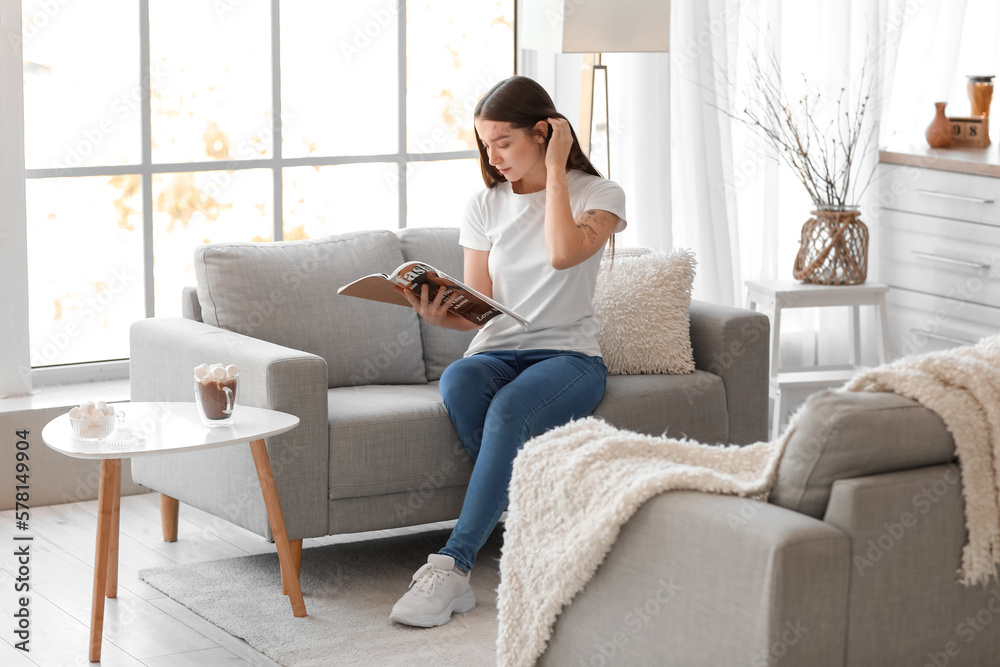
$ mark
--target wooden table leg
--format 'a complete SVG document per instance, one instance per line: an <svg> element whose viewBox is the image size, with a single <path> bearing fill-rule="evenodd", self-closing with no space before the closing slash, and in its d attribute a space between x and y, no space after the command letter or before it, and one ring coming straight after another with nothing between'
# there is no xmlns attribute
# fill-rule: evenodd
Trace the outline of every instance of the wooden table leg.
<svg viewBox="0 0 1000 667"><path fill-rule="evenodd" d="M160 502L161 524L164 542L177 542L179 511L179 501L163 494L160 494Z"/></svg>
<svg viewBox="0 0 1000 667"><path fill-rule="evenodd" d="M94 575L90 631L89 661L98 663L101 658L105 596L108 578L111 544L111 532L114 521L116 492L113 487L115 478L120 478L121 459L106 459L101 461L99 489L97 535L94 565Z"/></svg>
<svg viewBox="0 0 1000 667"><path fill-rule="evenodd" d="M118 571L120 524L121 459L114 459L114 476L111 482L112 502L112 509L110 535L110 541L108 551L108 572L105 593L107 598L116 598L118 586Z"/></svg>
<svg viewBox="0 0 1000 667"><path fill-rule="evenodd" d="M281 572L282 580L282 593L288 596L288 585L287 581L288 577L292 577L297 581L299 581L300 576L302 549L302 539L298 539L289 541L292 552L292 564L293 568L290 573L282 564Z"/></svg>
<svg viewBox="0 0 1000 667"><path fill-rule="evenodd" d="M292 546L288 539L271 466L264 439L251 441L250 446L257 472L282 571L290 573L297 572ZM283 588L286 584L294 617L303 617L307 615L298 577L283 576Z"/></svg>

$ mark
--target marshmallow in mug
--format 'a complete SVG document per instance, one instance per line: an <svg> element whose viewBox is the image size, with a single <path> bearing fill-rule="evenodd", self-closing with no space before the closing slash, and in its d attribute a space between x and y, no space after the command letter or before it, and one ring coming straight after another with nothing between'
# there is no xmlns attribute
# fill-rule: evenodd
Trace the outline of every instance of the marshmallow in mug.
<svg viewBox="0 0 1000 667"><path fill-rule="evenodd" d="M231 365L225 366L221 363L217 363L210 365L204 363L194 367L194 374L197 379L223 379L229 377L234 377L238 374L239 370L236 365Z"/></svg>

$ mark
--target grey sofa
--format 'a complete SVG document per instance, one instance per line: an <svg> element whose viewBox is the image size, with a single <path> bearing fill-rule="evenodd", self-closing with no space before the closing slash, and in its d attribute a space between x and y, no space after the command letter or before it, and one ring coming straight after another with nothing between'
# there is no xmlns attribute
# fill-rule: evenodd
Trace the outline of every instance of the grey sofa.
<svg viewBox="0 0 1000 667"><path fill-rule="evenodd" d="M774 666L845 667L912 665L982 667L1000 664L1000 586L994 578L987 586L966 587L956 581L966 537L960 471L955 462L955 445L939 416L914 402L896 395L824 391L808 399L782 461L770 503L694 492L667 492L644 504L626 525L597 574L559 617L541 665Z"/></svg>
<svg viewBox="0 0 1000 667"><path fill-rule="evenodd" d="M455 228L350 233L318 240L260 244L229 243L200 246L194 257L198 288L185 291L184 318L153 318L137 322L131 329L131 396L134 401L193 401L192 368L201 363L221 362L241 367L240 403L295 413L302 422L293 431L266 440L290 540L457 519L472 466L457 438L436 387L443 368L463 354L473 333L431 328L410 309L337 295L336 288L362 275L394 269L406 260L419 259L455 275L462 275L463 254ZM746 310L695 302L690 307L691 333L697 370L689 375L611 376L597 415L620 427L647 433L685 435L707 442L748 443L766 436L768 318ZM253 462L247 447L231 447L164 457L144 457L133 461L133 480L166 496L199 508L270 539L270 530Z"/></svg>

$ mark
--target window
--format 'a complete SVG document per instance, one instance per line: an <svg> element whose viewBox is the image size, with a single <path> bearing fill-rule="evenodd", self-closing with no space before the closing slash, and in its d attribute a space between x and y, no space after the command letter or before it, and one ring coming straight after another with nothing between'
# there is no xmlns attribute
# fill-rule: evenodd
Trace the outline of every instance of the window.
<svg viewBox="0 0 1000 667"><path fill-rule="evenodd" d="M194 284L193 249L200 243L238 240L256 242L313 238L354 230L458 224L466 196L482 185L472 127L473 105L493 83L514 73L513 0L478 3L453 1L357 0L349 3L320 0L105 0L97 13L87 3L22 2L30 351L33 368L126 359L130 323L147 316L179 316L181 287Z"/></svg>

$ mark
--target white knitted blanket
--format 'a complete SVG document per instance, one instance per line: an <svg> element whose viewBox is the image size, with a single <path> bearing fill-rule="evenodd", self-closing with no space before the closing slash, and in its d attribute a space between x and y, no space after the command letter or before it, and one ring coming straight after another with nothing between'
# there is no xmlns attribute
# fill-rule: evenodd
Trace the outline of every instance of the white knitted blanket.
<svg viewBox="0 0 1000 667"><path fill-rule="evenodd" d="M667 490L699 490L704 492L766 497L774 483L778 464L797 421L796 414L778 441L727 447L621 431L593 417L576 421L530 440L515 459L500 567L501 581L498 591L498 664L504 667L532 666L544 651L559 612L589 581L617 538L620 528L646 500ZM963 583L983 582L996 573L1000 543L1000 335L974 346L905 359L860 374L846 388L855 391L892 391L914 399L940 414L954 437L962 471L969 541L963 553Z"/></svg>
<svg viewBox="0 0 1000 667"><path fill-rule="evenodd" d="M982 339L978 344L925 355L905 357L895 362L859 374L845 386L847 391L892 392L914 399L940 416L953 437L961 466L966 526L969 536L962 555L961 580L965 585L983 584L996 575L1000 557L1000 335Z"/></svg>
<svg viewBox="0 0 1000 667"><path fill-rule="evenodd" d="M507 667L532 666L544 650L559 612L588 582L612 546L622 526L646 500L667 490L693 490L745 496L764 496L773 484L782 448L793 428L787 429L784 436L774 443L762 442L743 447L710 445L621 431L592 416L552 430L529 441L515 458L500 566L501 582L498 591L498 664Z"/></svg>

